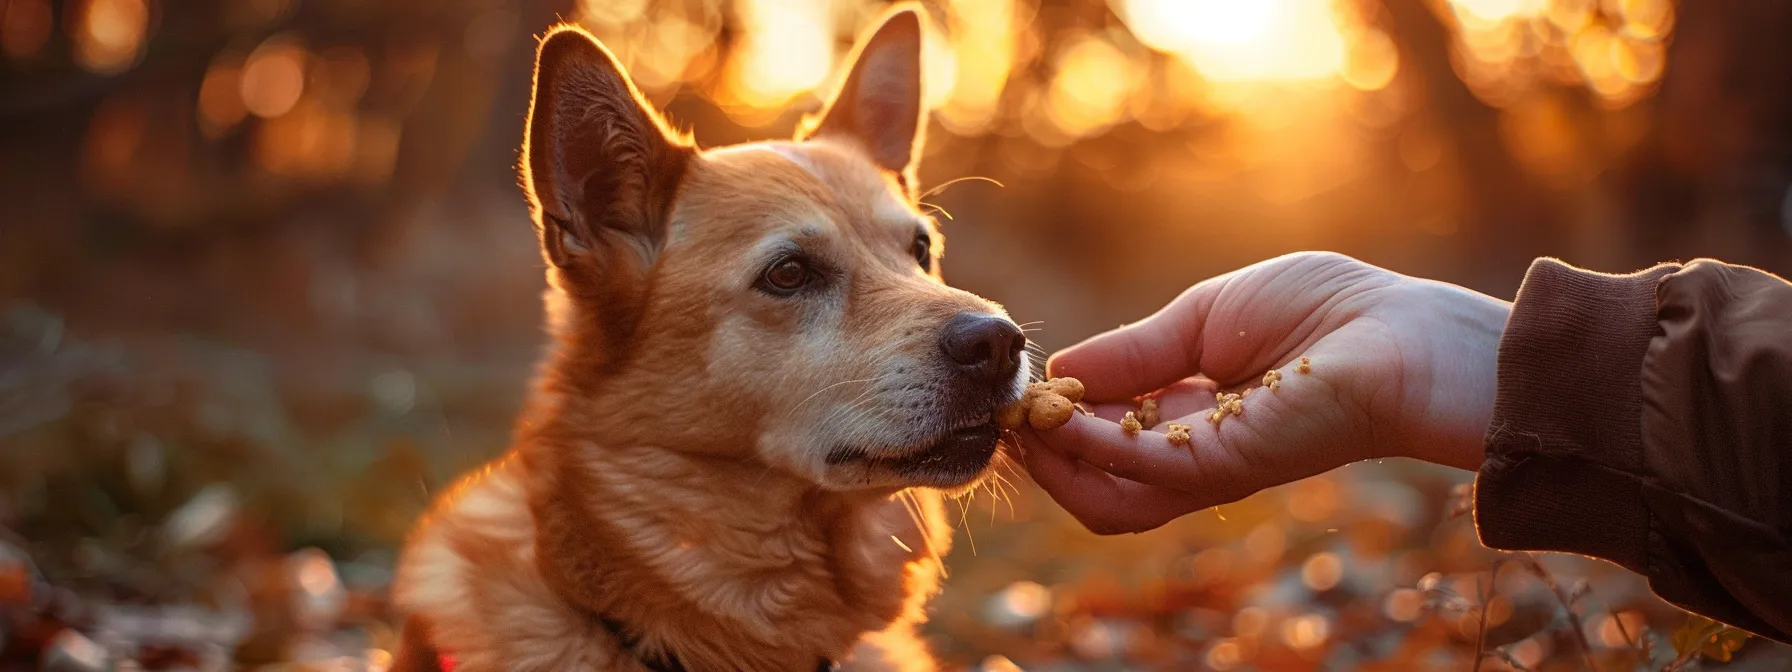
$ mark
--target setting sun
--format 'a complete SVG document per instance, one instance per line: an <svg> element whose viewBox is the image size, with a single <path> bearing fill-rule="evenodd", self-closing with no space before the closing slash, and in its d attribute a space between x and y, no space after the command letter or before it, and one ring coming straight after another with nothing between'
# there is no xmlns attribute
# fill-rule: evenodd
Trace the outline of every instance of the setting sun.
<svg viewBox="0 0 1792 672"><path fill-rule="evenodd" d="M1345 43L1329 3L1324 0L1266 0L1262 2L1227 2L1216 0L1181 2L1174 0L1117 0L1115 10L1124 18L1132 32L1146 45L1184 58L1207 79L1223 82L1315 79L1335 74L1344 63Z"/></svg>

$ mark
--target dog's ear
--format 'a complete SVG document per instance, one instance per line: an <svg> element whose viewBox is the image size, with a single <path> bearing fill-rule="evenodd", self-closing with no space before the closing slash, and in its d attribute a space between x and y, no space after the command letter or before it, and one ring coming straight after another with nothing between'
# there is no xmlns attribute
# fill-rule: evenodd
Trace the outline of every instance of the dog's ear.
<svg viewBox="0 0 1792 672"><path fill-rule="evenodd" d="M545 35L539 47L522 160L522 181L534 208L544 256L558 271L568 290L593 290L627 280L622 277L651 266L664 241L667 213L680 178L694 152L688 140L670 131L661 117L644 101L617 60L589 34L575 27L562 26Z"/></svg>
<svg viewBox="0 0 1792 672"><path fill-rule="evenodd" d="M849 73L820 115L804 124L798 138L835 137L859 143L879 166L899 174L905 187L912 185L916 151L922 142L923 124L922 56L924 35L921 16L916 6L904 3L888 13L877 28L855 48Z"/></svg>

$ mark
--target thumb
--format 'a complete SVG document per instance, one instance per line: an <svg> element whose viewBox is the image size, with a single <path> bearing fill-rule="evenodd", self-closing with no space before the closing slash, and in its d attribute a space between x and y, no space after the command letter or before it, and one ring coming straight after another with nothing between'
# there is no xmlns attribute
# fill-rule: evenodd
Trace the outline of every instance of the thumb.
<svg viewBox="0 0 1792 672"><path fill-rule="evenodd" d="M1117 401L1153 391L1197 373L1201 354L1201 333L1220 284L1211 280L1193 286L1163 308L1143 320L1096 336L1058 352L1047 361L1048 376L1077 378L1084 384L1088 398L1094 401Z"/></svg>

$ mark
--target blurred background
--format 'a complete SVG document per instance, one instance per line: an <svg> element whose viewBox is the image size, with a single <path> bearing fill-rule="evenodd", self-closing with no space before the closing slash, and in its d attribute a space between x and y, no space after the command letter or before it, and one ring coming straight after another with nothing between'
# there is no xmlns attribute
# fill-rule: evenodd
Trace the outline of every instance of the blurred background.
<svg viewBox="0 0 1792 672"><path fill-rule="evenodd" d="M502 449L539 349L542 269L515 174L535 36L559 20L586 26L622 57L641 89L706 146L789 136L882 2L854 0L0 0L0 669L381 669L393 640L384 598L397 542L436 488ZM1631 0L927 0L930 132L921 174L951 241L944 269L953 283L1005 303L1049 350L1150 313L1192 282L1286 251L1323 248L1510 298L1531 258L1546 254L1608 272L1705 255L1792 273L1792 3ZM1480 547L1460 510L1465 473L1396 462L1355 465L1130 537L1094 538L1025 481L963 500L951 575L927 633L954 670L1469 669L1661 669L1693 665L1786 670L1788 649L1697 621L1650 597L1643 582L1609 565L1570 557L1501 556Z"/></svg>

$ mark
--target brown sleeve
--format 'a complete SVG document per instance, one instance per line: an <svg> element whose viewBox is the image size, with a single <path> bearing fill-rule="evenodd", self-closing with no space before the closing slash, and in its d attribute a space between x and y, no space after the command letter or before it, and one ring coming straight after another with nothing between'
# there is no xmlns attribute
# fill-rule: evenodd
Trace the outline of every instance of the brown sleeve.
<svg viewBox="0 0 1792 672"><path fill-rule="evenodd" d="M1607 559L1647 576L1658 595L1685 608L1783 642L1792 642L1792 284L1763 271L1704 260L1616 276L1584 271L1542 258L1527 273L1499 348L1497 404L1476 489L1475 517L1483 543L1493 548L1571 552Z"/></svg>

